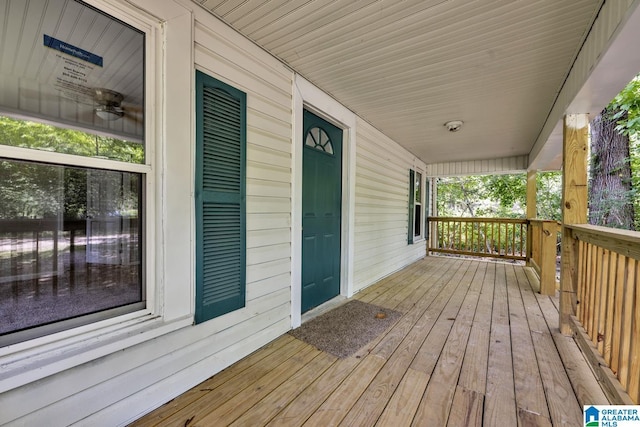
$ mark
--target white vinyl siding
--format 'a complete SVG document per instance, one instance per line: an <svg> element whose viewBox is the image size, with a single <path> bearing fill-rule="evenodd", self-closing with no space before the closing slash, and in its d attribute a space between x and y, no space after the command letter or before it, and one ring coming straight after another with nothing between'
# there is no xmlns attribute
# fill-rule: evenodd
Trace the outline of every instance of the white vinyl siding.
<svg viewBox="0 0 640 427"><path fill-rule="evenodd" d="M424 174L425 165L410 153L360 118L357 123L356 173L354 273L354 291L358 291L397 270L426 255L425 240L419 241L412 245L407 245L407 239L409 222L408 213L408 200L413 196L408 193L408 169L413 169Z"/></svg>
<svg viewBox="0 0 640 427"><path fill-rule="evenodd" d="M278 322L289 320L291 271L290 266L290 252L291 234L290 229L291 207L291 113L293 73L273 58L219 23L216 19L205 14L198 14L195 23L195 60L197 68L247 94L247 199L246 203L247 221L247 303L246 307L231 315L232 319L224 325L238 331L248 328L258 329L251 313L270 311L274 330L286 332ZM256 306L263 306L262 310L256 311Z"/></svg>
<svg viewBox="0 0 640 427"><path fill-rule="evenodd" d="M125 424L159 406L286 332L290 329L291 269L291 187L292 89L293 73L279 62L205 12L196 8L193 12L195 31L193 57L195 61L190 71L165 82L172 111L177 104L181 113L195 108L195 102L188 91L183 91L183 82L194 78L193 67L247 93L247 113L246 226L247 232L246 307L191 327L192 314L176 310L176 300L194 299L192 270L194 266L192 233L194 229L189 213L193 202L189 190L193 184L195 134L191 134L189 123L168 120L166 124L166 171L166 215L157 230L165 242L163 311L189 325L171 332L171 328L146 329L152 339L140 343L138 338L104 335L99 344L126 348L100 358L92 357L91 352L73 358L74 348L65 349L66 355L58 358L56 364L72 368L0 394L0 424L12 422L21 425L48 425L55 419L55 424L114 425ZM177 26L169 19L167 31L169 43L190 33L190 27ZM151 1L139 1L149 10L163 11L170 6ZM192 20L180 18L180 25ZM175 87L182 88L176 94L171 90Z"/></svg>
<svg viewBox="0 0 640 427"><path fill-rule="evenodd" d="M479 160L456 162L435 163L427 165L427 176L436 177L440 177L462 175L462 176L469 175L500 173L521 173L527 170L529 158L526 154L521 156L516 156L503 158Z"/></svg>

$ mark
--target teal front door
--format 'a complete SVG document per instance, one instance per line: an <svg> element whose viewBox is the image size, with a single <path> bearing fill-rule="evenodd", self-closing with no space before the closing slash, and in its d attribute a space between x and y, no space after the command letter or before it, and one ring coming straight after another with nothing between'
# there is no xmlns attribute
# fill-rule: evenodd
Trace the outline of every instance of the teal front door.
<svg viewBox="0 0 640 427"><path fill-rule="evenodd" d="M303 160L302 207L303 211L302 226L302 313L319 305L338 295L340 291L340 256L341 214L342 130L317 116L305 110L303 124Z"/></svg>

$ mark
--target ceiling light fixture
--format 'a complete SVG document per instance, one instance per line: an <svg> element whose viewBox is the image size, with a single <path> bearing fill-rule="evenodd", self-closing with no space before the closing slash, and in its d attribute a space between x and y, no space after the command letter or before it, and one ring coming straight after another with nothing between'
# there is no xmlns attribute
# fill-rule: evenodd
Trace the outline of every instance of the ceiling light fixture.
<svg viewBox="0 0 640 427"><path fill-rule="evenodd" d="M112 90L103 88L96 88L94 94L94 100L98 105L94 110L96 115L103 120L112 121L122 118L124 116L124 112L120 105L124 98L122 94Z"/></svg>
<svg viewBox="0 0 640 427"><path fill-rule="evenodd" d="M96 107L94 111L97 116L103 120L112 121L122 118L124 115L124 111L121 109L110 105L104 106Z"/></svg>
<svg viewBox="0 0 640 427"><path fill-rule="evenodd" d="M450 132L455 132L459 131L462 127L463 123L463 121L459 120L451 120L453 121L449 121L444 124Z"/></svg>

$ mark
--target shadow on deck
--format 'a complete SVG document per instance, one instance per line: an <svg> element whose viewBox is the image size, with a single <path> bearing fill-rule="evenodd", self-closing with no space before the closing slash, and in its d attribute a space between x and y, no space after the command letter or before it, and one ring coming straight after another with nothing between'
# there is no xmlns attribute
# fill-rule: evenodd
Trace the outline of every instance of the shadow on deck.
<svg viewBox="0 0 640 427"><path fill-rule="evenodd" d="M437 256L431 256L413 264L357 294L355 299L402 312L403 316L387 331L352 356L340 360L286 334L134 423L138 426L269 425L308 426L351 425L363 426L414 425L452 426L582 425L582 404L608 404L601 389L573 339L559 334L557 298L540 295L533 290L538 284L525 266Z"/></svg>

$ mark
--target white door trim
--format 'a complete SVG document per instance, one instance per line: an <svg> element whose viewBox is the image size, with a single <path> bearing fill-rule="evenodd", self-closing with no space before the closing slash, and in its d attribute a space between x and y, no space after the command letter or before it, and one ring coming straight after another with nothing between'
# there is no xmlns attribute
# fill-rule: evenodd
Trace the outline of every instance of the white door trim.
<svg viewBox="0 0 640 427"><path fill-rule="evenodd" d="M353 295L353 252L355 213L355 164L356 142L356 115L302 77L296 74L294 80L293 94L292 161L292 223L291 248L292 260L291 317L292 329L301 325L301 303L302 299L301 284L302 254L302 160L303 144L302 140L303 118L303 108L334 124L343 130L342 196L341 241L341 252L340 295L348 298Z"/></svg>

